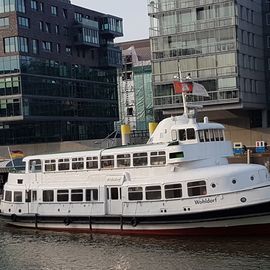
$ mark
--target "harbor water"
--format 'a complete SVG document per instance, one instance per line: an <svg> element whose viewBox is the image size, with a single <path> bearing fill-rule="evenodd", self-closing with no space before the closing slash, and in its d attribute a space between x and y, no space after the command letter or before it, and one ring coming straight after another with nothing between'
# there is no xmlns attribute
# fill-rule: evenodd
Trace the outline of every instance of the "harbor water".
<svg viewBox="0 0 270 270"><path fill-rule="evenodd" d="M160 237L134 237L125 236L78 234L64 233L23 229L7 226L0 222L0 269L11 270L77 270L92 269L97 270L101 269L122 270L134 269L139 270L168 270L179 269L183 270L210 269L231 269L235 270L240 269L270 269L270 237L223 237L219 238L199 237L194 238L188 237L172 237L168 238Z"/></svg>

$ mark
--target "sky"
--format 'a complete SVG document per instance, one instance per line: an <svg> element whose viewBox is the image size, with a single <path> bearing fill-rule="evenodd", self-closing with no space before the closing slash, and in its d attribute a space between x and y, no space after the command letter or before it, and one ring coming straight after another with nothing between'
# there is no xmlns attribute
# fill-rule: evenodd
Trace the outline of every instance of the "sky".
<svg viewBox="0 0 270 270"><path fill-rule="evenodd" d="M71 0L72 4L80 6L97 11L104 13L113 15L118 17L123 18L124 36L115 40L115 42L119 42L136 40L140 39L149 38L149 18L147 14L147 0Z"/></svg>

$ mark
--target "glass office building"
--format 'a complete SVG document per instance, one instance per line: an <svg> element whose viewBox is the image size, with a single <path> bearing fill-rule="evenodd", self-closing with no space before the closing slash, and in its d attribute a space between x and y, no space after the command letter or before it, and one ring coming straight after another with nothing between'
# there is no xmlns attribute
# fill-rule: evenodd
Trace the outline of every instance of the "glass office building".
<svg viewBox="0 0 270 270"><path fill-rule="evenodd" d="M150 34L152 53L154 108L157 120L163 118L165 114L175 114L181 111L181 96L173 94L172 79L179 74L179 68L184 78L190 73L192 79L204 85L209 93L209 98L199 98L207 111L215 111L230 110L235 112L240 111L245 111L246 115L252 117L250 127L265 126L267 122L267 104L266 81L267 71L264 60L264 42L263 29L264 21L262 0L253 1L239 0L224 0L220 1L210 0L199 1L193 0L152 0L147 3L151 23ZM195 101L199 99L191 98L190 101Z"/></svg>
<svg viewBox="0 0 270 270"><path fill-rule="evenodd" d="M0 50L0 145L46 142L56 142L70 140L80 140L106 137L114 128L114 123L118 118L117 83L117 69L122 63L120 48L114 45L114 38L123 35L122 26L122 19L114 16L97 12L73 5L67 0L0 0L0 33L1 37Z"/></svg>

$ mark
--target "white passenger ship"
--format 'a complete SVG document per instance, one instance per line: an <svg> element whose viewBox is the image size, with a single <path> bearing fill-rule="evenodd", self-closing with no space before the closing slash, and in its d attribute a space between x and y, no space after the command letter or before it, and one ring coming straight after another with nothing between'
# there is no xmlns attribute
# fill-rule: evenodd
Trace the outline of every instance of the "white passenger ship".
<svg viewBox="0 0 270 270"><path fill-rule="evenodd" d="M170 117L160 122L147 144L135 146L126 146L90 151L64 153L30 156L23 158L26 165L25 172L11 172L4 188L4 198L1 203L1 217L8 223L18 226L44 229L127 234L189 235L242 234L270 233L270 177L265 166L241 164L228 164L227 158L233 155L231 143L225 140L223 125L208 122L206 116L203 123L197 123L194 114L188 112L180 116Z"/></svg>

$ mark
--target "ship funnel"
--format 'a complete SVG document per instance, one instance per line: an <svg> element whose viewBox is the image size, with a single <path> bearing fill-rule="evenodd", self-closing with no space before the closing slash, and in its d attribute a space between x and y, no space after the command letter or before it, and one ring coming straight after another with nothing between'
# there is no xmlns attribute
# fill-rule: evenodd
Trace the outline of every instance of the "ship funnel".
<svg viewBox="0 0 270 270"><path fill-rule="evenodd" d="M149 137L151 137L155 130L158 124L155 122L149 122L148 126L149 130Z"/></svg>
<svg viewBox="0 0 270 270"><path fill-rule="evenodd" d="M122 125L121 126L121 131L122 145L126 145L130 144L130 132L131 134L130 126L126 124Z"/></svg>

